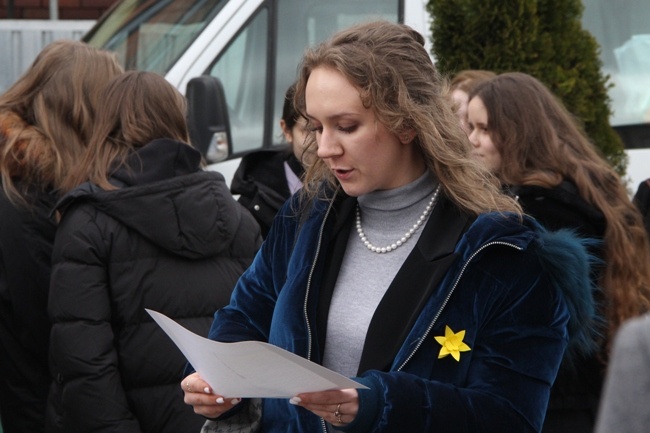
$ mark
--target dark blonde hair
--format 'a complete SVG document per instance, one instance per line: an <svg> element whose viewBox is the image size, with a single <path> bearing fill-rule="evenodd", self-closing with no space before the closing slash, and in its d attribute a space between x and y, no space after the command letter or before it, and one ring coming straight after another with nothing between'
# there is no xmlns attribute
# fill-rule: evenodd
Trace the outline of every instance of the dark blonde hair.
<svg viewBox="0 0 650 433"><path fill-rule="evenodd" d="M283 106L281 119L284 120L287 129L293 129L299 119L299 115L296 111L293 102L296 88L296 84L294 82L286 91Z"/></svg>
<svg viewBox="0 0 650 433"><path fill-rule="evenodd" d="M452 101L453 110L458 111L459 107L456 102L453 101L452 95L455 90L459 90L469 95L475 86L486 80L490 79L496 76L497 74L491 71L485 70L473 70L469 69L467 70L463 70L454 75L451 80L449 86L448 94ZM467 123L466 112L464 122Z"/></svg>
<svg viewBox="0 0 650 433"><path fill-rule="evenodd" d="M602 212L606 219L606 231L604 237L604 252L605 268L601 280L606 300L605 308L610 338L623 321L650 310L650 249L640 213L630 200L622 180L590 141L577 121L547 87L532 76L522 73L506 73L481 84L470 94L470 98L479 97L486 108L488 121L487 128L494 145L500 152L502 162L498 174L503 183L509 185L536 185L549 188L559 185L565 179L575 184L582 198Z"/></svg>
<svg viewBox="0 0 650 433"><path fill-rule="evenodd" d="M90 139L87 150L81 162L66 179L64 186L67 191L88 180L106 190L117 189L109 181L112 172L123 165L128 155L137 149L158 138L169 138L189 144L188 128L186 120L186 100L176 89L161 76L153 72L127 71L110 82L106 87L102 96L102 107L98 113L93 135Z"/></svg>
<svg viewBox="0 0 650 433"><path fill-rule="evenodd" d="M95 126L95 116L102 89L109 80L123 71L114 54L88 46L84 43L70 40L59 40L48 45L39 53L30 67L0 98L0 124L2 128L0 140L0 169L5 195L15 203L25 203L26 188L33 187L43 190L50 188L59 189L68 170L77 164ZM16 180L21 180L21 189L16 186Z"/></svg>
<svg viewBox="0 0 650 433"><path fill-rule="evenodd" d="M496 76L496 73L488 70L477 70L470 69L466 70L462 70L454 75L450 82L450 92L459 89L469 94L474 86L483 81L487 80Z"/></svg>
<svg viewBox="0 0 650 433"><path fill-rule="evenodd" d="M351 84L358 88L363 105L373 111L378 121L394 134L410 130L417 134L413 142L419 149L428 168L435 173L445 192L459 207L473 214L489 211L520 211L518 204L508 197L501 193L498 182L483 166L471 157L471 146L466 135L461 129L446 96L446 84L437 71L424 47L424 38L409 26L382 21L377 21L354 26L337 33L327 41L307 51L300 65L295 100L296 109L305 117L305 87L312 71L319 67L333 68L347 78ZM325 180L335 187L338 183L320 158L306 172L304 193L311 197L316 196L321 181ZM314 134L308 136L308 147L317 146Z"/></svg>

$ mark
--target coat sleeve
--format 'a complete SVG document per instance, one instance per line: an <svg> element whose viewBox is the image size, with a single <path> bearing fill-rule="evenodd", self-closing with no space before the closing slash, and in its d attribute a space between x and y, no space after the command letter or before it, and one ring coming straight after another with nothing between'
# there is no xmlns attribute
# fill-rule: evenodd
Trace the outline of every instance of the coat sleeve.
<svg viewBox="0 0 650 433"><path fill-rule="evenodd" d="M297 233L300 229L298 218L295 213L296 204L289 200L282 206L276 219L281 223L274 223L267 237L258 251L251 265L240 277L234 289L229 305L217 311L209 335L210 339L225 342L252 340L269 342L274 315L283 314L277 307L288 309L292 311L302 311L302 299L304 295L284 297L283 301L297 302L288 306L277 302L290 273L301 273L295 270L310 262L310 257L303 255L298 258L292 256L295 246ZM313 239L300 238L300 242L314 242Z"/></svg>
<svg viewBox="0 0 650 433"><path fill-rule="evenodd" d="M650 314L629 320L618 331L614 344L605 382L595 429L595 433L636 433L647 432L650 425L650 412L647 407L650 396L650 375L647 370L650 363Z"/></svg>
<svg viewBox="0 0 650 433"><path fill-rule="evenodd" d="M97 215L92 208L81 206L70 209L64 217L57 231L54 246L48 312L53 325L51 335L50 359L53 382L48 399L47 421L52 431L64 432L81 431L106 432L140 432L140 427L128 404L120 377L117 354L111 324L110 282L108 278L107 261L110 235L103 232L97 221Z"/></svg>

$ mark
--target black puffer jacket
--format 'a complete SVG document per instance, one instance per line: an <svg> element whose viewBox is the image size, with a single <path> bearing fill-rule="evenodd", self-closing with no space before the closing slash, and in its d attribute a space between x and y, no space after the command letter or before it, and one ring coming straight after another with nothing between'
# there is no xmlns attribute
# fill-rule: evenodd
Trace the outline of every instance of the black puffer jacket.
<svg viewBox="0 0 650 433"><path fill-rule="evenodd" d="M4 433L25 432L43 433L44 427L44 407L50 380L47 359L49 327L46 311L50 274L50 260L56 225L54 219L48 216L57 198L53 193L32 188L26 196L27 204L23 206L12 204L0 188L0 411Z"/></svg>
<svg viewBox="0 0 650 433"><path fill-rule="evenodd" d="M140 149L129 161L130 170L120 169L110 181L122 187L114 191L103 191L93 185L85 184L67 194L57 206L64 213L56 235L48 312L53 323L50 354L51 369L54 379L49 395L46 420L49 432L142 432L169 433L198 432L205 420L184 403L180 385L186 360L172 342L147 314L145 308L162 312L196 333L207 336L214 312L229 301L231 291L239 276L251 262L261 240L259 228L250 214L233 199L220 173L200 171L198 152L185 144L167 140L157 140Z"/></svg>
<svg viewBox="0 0 650 433"><path fill-rule="evenodd" d="M261 227L263 238L267 235L274 218L281 207L291 195L284 166L285 161L297 177L302 177L304 168L295 156L291 147L280 147L269 149L264 149L249 153L244 156L232 180L231 193L240 195L238 201L249 210Z"/></svg>

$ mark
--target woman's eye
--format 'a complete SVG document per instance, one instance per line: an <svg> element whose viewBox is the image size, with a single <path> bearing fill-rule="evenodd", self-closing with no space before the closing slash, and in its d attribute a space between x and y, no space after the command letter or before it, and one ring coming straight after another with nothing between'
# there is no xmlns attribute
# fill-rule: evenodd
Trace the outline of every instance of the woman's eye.
<svg viewBox="0 0 650 433"><path fill-rule="evenodd" d="M339 130L345 133L350 133L355 131L353 130L356 130L357 125L354 125L350 126L341 126L340 125Z"/></svg>

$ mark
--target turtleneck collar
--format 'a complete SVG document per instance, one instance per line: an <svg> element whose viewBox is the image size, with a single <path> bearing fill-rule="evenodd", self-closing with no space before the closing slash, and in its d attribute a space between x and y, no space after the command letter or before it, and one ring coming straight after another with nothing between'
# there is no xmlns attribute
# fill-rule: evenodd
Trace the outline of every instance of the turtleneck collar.
<svg viewBox="0 0 650 433"><path fill-rule="evenodd" d="M403 209L408 207L431 196L436 188L437 182L432 172L427 170L424 174L414 181L404 186L389 190L384 190L374 191L358 197L358 202L362 211L370 209L391 211Z"/></svg>

